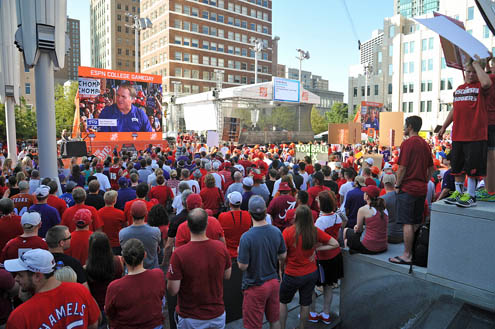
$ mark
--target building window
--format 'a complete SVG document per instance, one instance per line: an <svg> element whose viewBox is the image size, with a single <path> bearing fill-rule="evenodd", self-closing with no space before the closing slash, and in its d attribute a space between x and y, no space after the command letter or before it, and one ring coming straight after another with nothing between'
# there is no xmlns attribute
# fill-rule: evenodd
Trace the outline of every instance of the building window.
<svg viewBox="0 0 495 329"><path fill-rule="evenodd" d="M403 93L407 93L408 87L407 83L403 83Z"/></svg>
<svg viewBox="0 0 495 329"><path fill-rule="evenodd" d="M198 8L192 8L191 12L191 16L198 17L199 13L199 12Z"/></svg>
<svg viewBox="0 0 495 329"><path fill-rule="evenodd" d="M404 61L403 66L403 73L407 74L408 72L408 63L405 63Z"/></svg>
<svg viewBox="0 0 495 329"><path fill-rule="evenodd" d="M421 101L420 104L420 112L425 112L425 101Z"/></svg>
<svg viewBox="0 0 495 329"><path fill-rule="evenodd" d="M190 46L190 38L188 38L184 37L183 41L183 45L186 46Z"/></svg>
<svg viewBox="0 0 495 329"><path fill-rule="evenodd" d="M407 112L407 102L403 102L402 105L402 112Z"/></svg>
<svg viewBox="0 0 495 329"><path fill-rule="evenodd" d="M422 64L421 71L424 72L425 72L427 67L426 64L426 60L422 60Z"/></svg>
<svg viewBox="0 0 495 329"><path fill-rule="evenodd" d="M203 47L201 48L205 49L209 49L209 41L203 41L202 43Z"/></svg>
<svg viewBox="0 0 495 329"><path fill-rule="evenodd" d="M393 45L389 45L389 56L392 57L393 55Z"/></svg>
<svg viewBox="0 0 495 329"><path fill-rule="evenodd" d="M409 83L409 93L413 93L414 91L414 83Z"/></svg>
<svg viewBox="0 0 495 329"><path fill-rule="evenodd" d="M375 84L377 85L374 85L374 94L376 97L379 93L379 85Z"/></svg>
<svg viewBox="0 0 495 329"><path fill-rule="evenodd" d="M414 62L409 62L409 73L414 73Z"/></svg>
<svg viewBox="0 0 495 329"><path fill-rule="evenodd" d="M393 74L393 65L391 64L389 64L388 72L389 76L392 76Z"/></svg>
<svg viewBox="0 0 495 329"><path fill-rule="evenodd" d="M391 93L392 95L393 89L392 83L389 83L388 86L388 92L389 96Z"/></svg>
<svg viewBox="0 0 495 329"><path fill-rule="evenodd" d="M389 29L389 38L393 38L395 35L395 26L393 25L391 25Z"/></svg>
<svg viewBox="0 0 495 329"><path fill-rule="evenodd" d="M425 92L426 90L426 83L427 82L423 81L421 83L421 92Z"/></svg>
<svg viewBox="0 0 495 329"><path fill-rule="evenodd" d="M441 62L441 69L445 69L446 67L446 61L444 57L442 57Z"/></svg>
<svg viewBox="0 0 495 329"><path fill-rule="evenodd" d="M191 26L191 31L194 32L199 32L199 25L195 23L192 23Z"/></svg>
<svg viewBox="0 0 495 329"><path fill-rule="evenodd" d="M30 83L25 83L25 94L27 95L31 94L31 88Z"/></svg>
<svg viewBox="0 0 495 329"><path fill-rule="evenodd" d="M427 85L427 89L430 93L432 90L432 81L430 80L429 79Z"/></svg>
<svg viewBox="0 0 495 329"><path fill-rule="evenodd" d="M414 112L413 111L413 102L409 102L408 105L409 108L408 111L410 113Z"/></svg>
<svg viewBox="0 0 495 329"><path fill-rule="evenodd" d="M202 11L202 18L207 19L209 19L209 15L208 11Z"/></svg>
<svg viewBox="0 0 495 329"><path fill-rule="evenodd" d="M409 52L412 53L414 52L414 49L415 41L410 41L409 48Z"/></svg>
<svg viewBox="0 0 495 329"><path fill-rule="evenodd" d="M175 36L174 43L180 45L182 44L182 37L180 36Z"/></svg>
<svg viewBox="0 0 495 329"><path fill-rule="evenodd" d="M205 65L209 65L209 57L207 56L203 56L203 60L202 64Z"/></svg>
<svg viewBox="0 0 495 329"><path fill-rule="evenodd" d="M192 63L197 64L199 63L199 56L195 54L193 54L192 57Z"/></svg>
<svg viewBox="0 0 495 329"><path fill-rule="evenodd" d="M181 77L182 75L182 69L180 68L175 68L175 76L177 77Z"/></svg>
<svg viewBox="0 0 495 329"><path fill-rule="evenodd" d="M357 97L357 87L354 87L353 90L353 97Z"/></svg>
<svg viewBox="0 0 495 329"><path fill-rule="evenodd" d="M434 45L434 38L432 37L431 36L428 40L428 49L431 50L433 49Z"/></svg>
<svg viewBox="0 0 495 329"><path fill-rule="evenodd" d="M429 71L433 70L433 59L428 59L428 69Z"/></svg>
<svg viewBox="0 0 495 329"><path fill-rule="evenodd" d="M209 28L208 26L204 26L203 24L202 29L202 33L205 34L209 34Z"/></svg>
<svg viewBox="0 0 495 329"><path fill-rule="evenodd" d="M452 78L448 78L447 88L448 90L452 90L453 88L453 80Z"/></svg>
<svg viewBox="0 0 495 329"><path fill-rule="evenodd" d="M409 50L409 43L407 42L405 42L403 46L404 48L404 54L408 54Z"/></svg>
<svg viewBox="0 0 495 329"><path fill-rule="evenodd" d="M380 51L377 53L378 63L381 63L382 61L382 52Z"/></svg>
<svg viewBox="0 0 495 329"><path fill-rule="evenodd" d="M184 70L183 77L187 78L191 78L191 70L184 68Z"/></svg>
<svg viewBox="0 0 495 329"><path fill-rule="evenodd" d="M474 7L468 7L467 18L467 20L473 20L474 18Z"/></svg>
<svg viewBox="0 0 495 329"><path fill-rule="evenodd" d="M192 78L195 79L199 79L199 70L192 70Z"/></svg>
<svg viewBox="0 0 495 329"><path fill-rule="evenodd" d="M430 100L428 101L427 102L427 112L432 112L432 101Z"/></svg>
<svg viewBox="0 0 495 329"><path fill-rule="evenodd" d="M203 80L210 80L210 75L208 71L203 71Z"/></svg>
<svg viewBox="0 0 495 329"><path fill-rule="evenodd" d="M199 43L198 39L192 39L191 44L192 47L196 47L197 49L199 47Z"/></svg>
<svg viewBox="0 0 495 329"><path fill-rule="evenodd" d="M485 38L489 38L489 29L487 25L484 25L483 28L483 37Z"/></svg>
<svg viewBox="0 0 495 329"><path fill-rule="evenodd" d="M445 90L445 89L446 80L445 79L441 79L440 84L440 90Z"/></svg>
<svg viewBox="0 0 495 329"><path fill-rule="evenodd" d="M190 62L190 54L188 53L184 53L183 56L183 61L186 62Z"/></svg>
<svg viewBox="0 0 495 329"><path fill-rule="evenodd" d="M175 56L174 59L180 61L182 60L182 53L180 52L175 52Z"/></svg>
<svg viewBox="0 0 495 329"><path fill-rule="evenodd" d="M422 48L421 46L422 50L422 51L426 51L427 49L427 39L423 39L421 40Z"/></svg>

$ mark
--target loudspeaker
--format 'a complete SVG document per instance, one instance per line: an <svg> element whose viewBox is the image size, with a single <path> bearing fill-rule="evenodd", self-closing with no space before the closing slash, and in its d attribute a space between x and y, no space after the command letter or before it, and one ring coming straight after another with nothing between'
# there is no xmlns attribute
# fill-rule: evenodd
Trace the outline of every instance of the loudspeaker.
<svg viewBox="0 0 495 329"><path fill-rule="evenodd" d="M61 146L61 154L63 158L88 156L87 155L87 151L86 142L84 141L70 141L63 143Z"/></svg>

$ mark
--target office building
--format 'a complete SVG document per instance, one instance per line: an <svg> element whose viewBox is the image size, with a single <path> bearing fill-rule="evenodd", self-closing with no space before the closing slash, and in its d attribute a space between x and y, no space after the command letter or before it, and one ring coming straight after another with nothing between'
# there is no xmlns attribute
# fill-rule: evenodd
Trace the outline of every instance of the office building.
<svg viewBox="0 0 495 329"><path fill-rule="evenodd" d="M407 18L411 18L417 16L425 15L434 11L438 11L440 7L440 0L395 0L394 15L400 15ZM453 0L448 2L454 2Z"/></svg>
<svg viewBox="0 0 495 329"><path fill-rule="evenodd" d="M373 65L368 68L369 75L367 80L362 63L349 68L348 101L350 111L357 108L361 102L365 100L383 103L387 111L403 111L406 117L410 115L420 115L423 120L423 130L433 130L436 125L443 123L452 107L453 91L464 82L462 71L447 67L443 56L443 52L438 34L428 29L411 19L399 14L384 20L382 45L374 50L372 56ZM460 2L441 2L439 12L459 20L464 23L466 30L478 39L491 51L495 50L495 44L493 36L486 25L473 0L468 0ZM433 17L432 12L421 17Z"/></svg>
<svg viewBox="0 0 495 329"><path fill-rule="evenodd" d="M69 37L70 43L70 48L68 53L65 58L65 64L63 69L55 72L55 85L59 84L63 85L67 80L77 80L78 74L78 67L81 63L80 36L80 21L76 19L67 18L67 33Z"/></svg>
<svg viewBox="0 0 495 329"><path fill-rule="evenodd" d="M141 17L147 17L153 22L153 28L141 31L141 65L143 73L155 74L163 76L163 93L174 92L174 82L178 87L178 92L184 94L204 92L215 88L218 78L223 76L222 87L230 87L254 83L255 54L252 48L251 40L256 39L263 43L264 47L258 58L258 82L271 81L272 75L272 0L235 0L231 1L217 0L179 0L175 1L161 0L141 0ZM223 71L218 74L214 71Z"/></svg>
<svg viewBox="0 0 495 329"><path fill-rule="evenodd" d="M140 4L139 0L90 0L90 23L91 45L91 66L93 67L126 71L135 71L135 33L132 27L134 20L125 14L139 15L140 8Z"/></svg>

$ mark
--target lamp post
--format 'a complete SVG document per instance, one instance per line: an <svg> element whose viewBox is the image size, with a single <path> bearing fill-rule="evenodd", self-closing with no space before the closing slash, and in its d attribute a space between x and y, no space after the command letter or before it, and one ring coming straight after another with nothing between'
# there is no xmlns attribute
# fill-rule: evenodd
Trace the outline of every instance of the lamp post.
<svg viewBox="0 0 495 329"><path fill-rule="evenodd" d="M368 80L370 76L372 73L373 69L372 65L367 62L367 63L364 64L365 83L365 101L367 101L368 93Z"/></svg>
<svg viewBox="0 0 495 329"><path fill-rule="evenodd" d="M177 96L178 98L179 87L181 84L181 82L177 81L172 81L172 83L174 86L174 100L173 104L174 108L173 114L174 112L174 120L176 128L177 133L179 133L180 123L179 112L178 107L176 104Z"/></svg>
<svg viewBox="0 0 495 329"><path fill-rule="evenodd" d="M8 151L8 156L15 164L17 160L16 129L15 122L15 114L14 103L19 103L19 87L20 83L19 74L19 53L13 42L17 25L17 18L15 12L15 0L5 0L0 2L0 102L5 102L6 131Z"/></svg>
<svg viewBox="0 0 495 329"><path fill-rule="evenodd" d="M131 28L134 29L135 33L135 72L140 72L139 69L139 58L138 54L139 50L139 32L148 28L152 28L152 23L150 19L148 18L140 18L136 15L129 13L124 14L134 20L134 24L130 25L126 24L126 26Z"/></svg>
<svg viewBox="0 0 495 329"><path fill-rule="evenodd" d="M222 119L223 119L221 104L221 100L219 98L224 78L224 70L214 69L216 84L216 90L214 93L215 101L214 101L216 117L217 117L217 132L220 136L220 133L223 129L223 123Z"/></svg>
<svg viewBox="0 0 495 329"><path fill-rule="evenodd" d="M302 83L302 61L305 59L309 59L310 57L309 51L305 51L301 49L296 49L296 50L299 54L300 55L295 58L299 60L299 81L301 85ZM298 107L298 130L300 133L301 129L301 106L299 102Z"/></svg>
<svg viewBox="0 0 495 329"><path fill-rule="evenodd" d="M69 49L70 43L66 34L67 24L67 0L24 1L17 0L17 14L18 28L15 34L15 44L23 54L25 69L34 67L35 73L36 97L36 108L38 147L40 173L42 177L49 177L59 183L58 172L55 115L54 92L54 69L63 69L65 56Z"/></svg>
<svg viewBox="0 0 495 329"><path fill-rule="evenodd" d="M259 53L264 49L264 45L262 41L258 39L256 39L252 37L251 40L251 44L254 46L251 48L249 48L255 52L255 84L258 83L258 61Z"/></svg>

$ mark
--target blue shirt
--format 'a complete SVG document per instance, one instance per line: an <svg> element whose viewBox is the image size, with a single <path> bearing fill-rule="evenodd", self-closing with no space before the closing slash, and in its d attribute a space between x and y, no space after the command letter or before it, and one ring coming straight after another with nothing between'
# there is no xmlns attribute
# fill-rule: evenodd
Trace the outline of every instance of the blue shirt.
<svg viewBox="0 0 495 329"><path fill-rule="evenodd" d="M239 245L238 262L244 264L249 264L247 269L243 274L242 287L243 291L251 286L260 286L267 281L278 278L278 255L282 254L287 251L281 231L273 225L264 225L264 226L254 227L251 228L241 236Z"/></svg>
<svg viewBox="0 0 495 329"><path fill-rule="evenodd" d="M455 191L455 181L454 177L451 173L451 169L448 169L444 174L442 182L442 189L448 188L451 191Z"/></svg>
<svg viewBox="0 0 495 329"><path fill-rule="evenodd" d="M76 204L73 198L72 193L65 192L67 193L62 194L59 198L65 201L67 205L67 207L71 207Z"/></svg>
<svg viewBox="0 0 495 329"><path fill-rule="evenodd" d="M348 219L347 228L353 228L357 223L357 215L359 208L365 205L366 203L364 200L364 192L359 188L355 188L349 191L346 196L345 207Z"/></svg>
<svg viewBox="0 0 495 329"><path fill-rule="evenodd" d="M137 107L132 105L129 113L124 115L118 108L116 104L112 105L104 108L99 116L99 119L117 119L117 126L111 126L113 127L105 126L99 127L99 132L151 132L152 128L148 119L144 111Z"/></svg>
<svg viewBox="0 0 495 329"><path fill-rule="evenodd" d="M41 226L37 234L44 239L48 230L52 227L59 224L61 219L59 213L57 209L47 204L35 204L29 208L29 211L34 211L39 213L41 217Z"/></svg>
<svg viewBox="0 0 495 329"><path fill-rule="evenodd" d="M114 207L123 211L125 206L125 203L131 200L137 199L136 198L136 191L133 189L129 187L125 188L122 188L118 190L118 194L116 203Z"/></svg>

